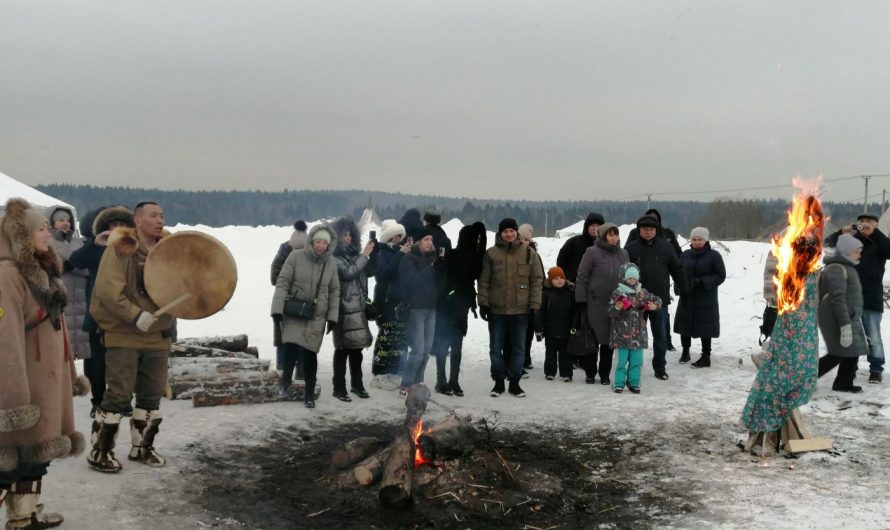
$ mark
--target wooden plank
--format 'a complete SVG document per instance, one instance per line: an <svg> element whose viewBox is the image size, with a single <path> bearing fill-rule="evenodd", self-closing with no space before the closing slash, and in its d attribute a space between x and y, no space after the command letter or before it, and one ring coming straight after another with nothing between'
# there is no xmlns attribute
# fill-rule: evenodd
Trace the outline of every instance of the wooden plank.
<svg viewBox="0 0 890 530"><path fill-rule="evenodd" d="M195 345L216 348L233 352L245 352L248 346L248 336L245 334L228 336L196 337L186 338L176 341L180 344Z"/></svg>
<svg viewBox="0 0 890 530"><path fill-rule="evenodd" d="M797 408L792 411L791 420L796 428L800 434L800 438L803 439L813 438L803 418L799 408Z"/></svg>
<svg viewBox="0 0 890 530"><path fill-rule="evenodd" d="M798 453L812 451L819 451L832 449L833 445L831 438L818 437L799 440L789 440L786 449L791 453Z"/></svg>

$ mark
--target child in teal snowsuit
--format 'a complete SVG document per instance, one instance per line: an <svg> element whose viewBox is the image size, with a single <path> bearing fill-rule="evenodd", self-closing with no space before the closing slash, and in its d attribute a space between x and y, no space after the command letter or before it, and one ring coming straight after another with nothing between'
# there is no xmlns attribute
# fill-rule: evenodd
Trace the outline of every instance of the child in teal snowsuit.
<svg viewBox="0 0 890 530"><path fill-rule="evenodd" d="M638 268L634 263L623 264L619 272L619 286L613 292L608 311L611 319L610 346L617 351L618 359L613 380L613 391L620 394L626 384L632 393L638 394L640 390L641 369L643 361L643 350L648 344L646 313L660 309L662 302L660 298L643 289L640 283L640 273Z"/></svg>

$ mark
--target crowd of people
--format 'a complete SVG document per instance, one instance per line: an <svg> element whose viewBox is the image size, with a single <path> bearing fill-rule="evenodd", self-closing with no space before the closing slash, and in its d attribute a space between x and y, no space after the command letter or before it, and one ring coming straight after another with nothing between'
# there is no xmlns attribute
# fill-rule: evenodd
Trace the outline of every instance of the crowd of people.
<svg viewBox="0 0 890 530"><path fill-rule="evenodd" d="M626 245L621 244L618 227L594 212L587 215L582 233L567 240L551 267L536 252L533 227L506 217L498 223L493 244L488 245L486 227L480 222L462 227L455 246L440 225L440 214L409 209L399 220L386 219L365 243L357 224L347 217L310 228L301 220L273 258L270 280L275 287L270 309L282 398L290 398L294 377L305 380L304 406L314 408L319 351L327 333L333 335L332 396L343 402L372 397L367 387L402 392L425 380L428 359L435 356L437 393L462 397L461 360L471 315L488 323L491 397L526 395L520 382L530 374L532 341L545 342L544 379L572 382L575 369L584 370L585 383L608 385L615 392L640 393L643 350L652 345L654 378L666 381L671 331L681 337L680 364L690 363L694 338L701 342L700 356L691 367L710 368L713 339L720 336L719 287L727 277L721 254L711 247L708 228L694 227L685 252L656 209L640 217ZM50 461L88 450L87 463L99 472L116 473L123 468L114 451L120 422L130 416L131 447L127 459L150 466L164 466L167 460L153 448L162 419L160 400L167 378L168 355L177 330L173 317L154 315L158 308L144 289L144 265L149 252L166 234L163 209L154 202L99 208L82 217L78 235L72 210L61 206L42 212L21 199L10 199L0 222L0 362L4 383L0 389L0 504L6 503L10 529L59 525L62 516L44 511L37 503ZM877 217L863 213L854 224L826 237L825 265L818 284L818 325L828 350L819 363L819 376L839 366L833 390L859 393L862 388L853 384L860 355L869 358L869 383L881 383L884 357L880 335L885 261L890 258L890 240L877 227ZM92 430L89 443L74 428L72 394L92 393ZM775 312L774 258L766 264L764 292L767 306L761 332L768 339ZM370 383L365 385L364 350L372 348ZM672 330L668 309L675 296L678 302ZM83 359L85 377L76 376L75 359ZM375 338L369 322L377 322Z"/></svg>

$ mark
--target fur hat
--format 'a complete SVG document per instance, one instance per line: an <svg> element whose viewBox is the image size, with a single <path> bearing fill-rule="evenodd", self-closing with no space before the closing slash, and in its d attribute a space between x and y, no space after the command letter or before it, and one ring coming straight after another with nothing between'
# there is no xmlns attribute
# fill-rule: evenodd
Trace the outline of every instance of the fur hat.
<svg viewBox="0 0 890 530"><path fill-rule="evenodd" d="M837 255L846 257L857 249L863 246L863 243L857 238L849 234L842 234L837 238L836 249Z"/></svg>
<svg viewBox="0 0 890 530"><path fill-rule="evenodd" d="M532 224L524 223L518 227L518 234L521 239L527 239L532 240L534 236L534 230Z"/></svg>
<svg viewBox="0 0 890 530"><path fill-rule="evenodd" d="M381 228L379 236L379 241L382 243L387 243L391 239L397 235L399 235L401 239L404 239L406 235L405 227L393 219L387 219L382 222Z"/></svg>
<svg viewBox="0 0 890 530"><path fill-rule="evenodd" d="M424 212L423 220L427 222L428 225L439 225L441 222L441 214L432 210Z"/></svg>
<svg viewBox="0 0 890 530"><path fill-rule="evenodd" d="M290 246L294 249L305 248L308 235L307 237L307 226L304 220L297 220L294 224L294 231L291 235L289 242Z"/></svg>
<svg viewBox="0 0 890 530"><path fill-rule="evenodd" d="M564 271L561 267L556 266L549 269L547 273L547 280L551 280L555 278L561 278L566 279Z"/></svg>
<svg viewBox="0 0 890 530"><path fill-rule="evenodd" d="M654 215L645 215L638 219L636 223L637 228L651 227L656 229L660 228L660 224Z"/></svg>
<svg viewBox="0 0 890 530"><path fill-rule="evenodd" d="M518 225L515 219L511 218L505 218L500 221L498 228L498 233L500 233L507 229L512 229L518 231Z"/></svg>
<svg viewBox="0 0 890 530"><path fill-rule="evenodd" d="M130 228L135 228L135 224L133 219L133 215L130 209L125 206L111 206L98 211L92 224L93 235L96 236L101 233L110 229L111 222L119 222Z"/></svg>
<svg viewBox="0 0 890 530"><path fill-rule="evenodd" d="M705 242L709 241L709 230L704 227L696 227L691 230L690 239L697 237L702 238Z"/></svg>

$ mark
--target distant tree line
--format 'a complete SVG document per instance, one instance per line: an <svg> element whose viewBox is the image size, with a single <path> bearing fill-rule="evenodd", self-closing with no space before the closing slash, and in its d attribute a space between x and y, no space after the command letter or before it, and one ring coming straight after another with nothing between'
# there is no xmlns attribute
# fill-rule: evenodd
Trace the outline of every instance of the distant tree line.
<svg viewBox="0 0 890 530"><path fill-rule="evenodd" d="M132 207L140 201L152 200L162 205L169 223L216 226L237 225L289 225L299 218L309 221L350 215L357 219L369 205L381 219L401 217L408 208L416 208L422 212L435 209L446 220L456 217L465 223L479 221L494 227L502 218L509 217L534 226L536 235L547 236L584 218L591 211L599 212L609 221L619 225L633 223L650 207L658 208L666 224L682 236L694 226L707 226L714 239L762 239L782 228L788 201L720 198L711 202L681 201L557 201L491 200L430 196L358 190L328 191L285 190L278 192L250 191L191 191L53 184L38 186L39 190L73 205L82 213L101 206L121 204ZM862 210L861 205L853 203L824 203L825 209L838 226L854 219ZM873 204L868 211L881 212L881 205Z"/></svg>

